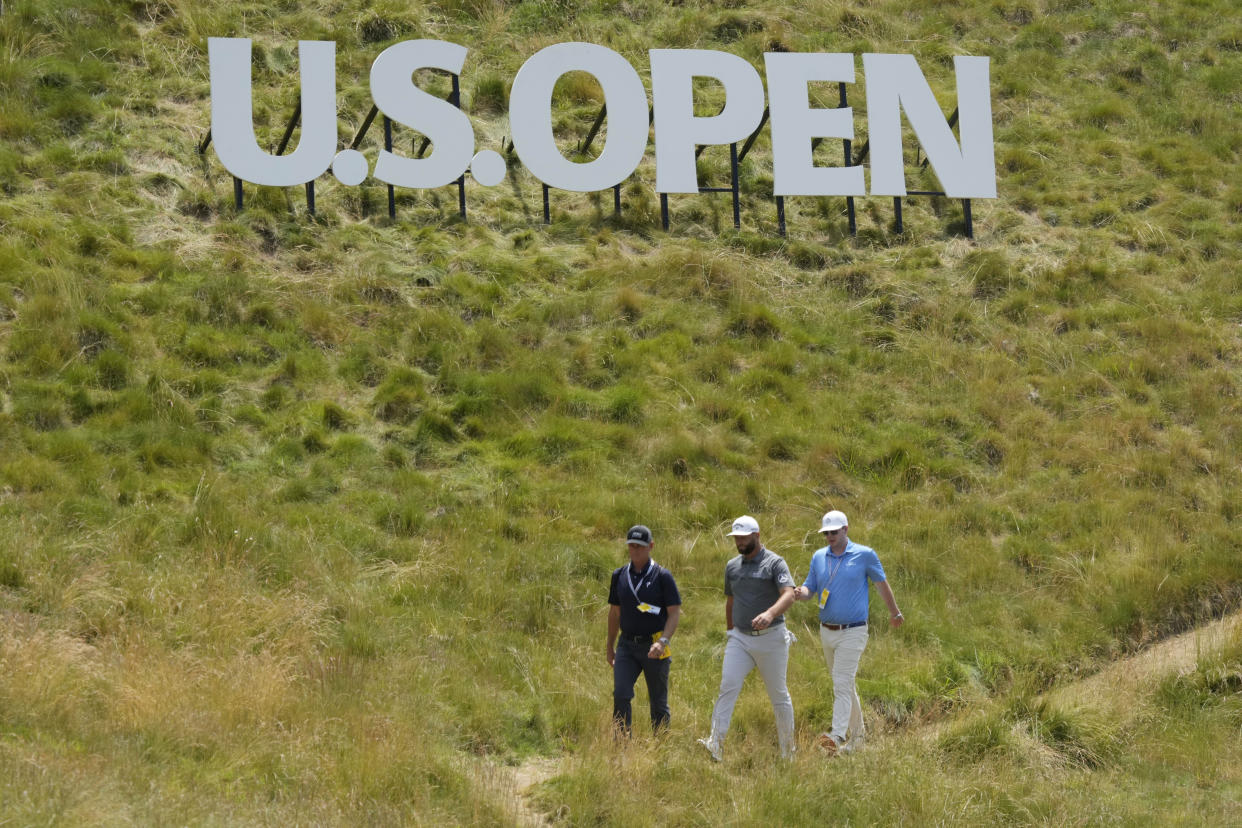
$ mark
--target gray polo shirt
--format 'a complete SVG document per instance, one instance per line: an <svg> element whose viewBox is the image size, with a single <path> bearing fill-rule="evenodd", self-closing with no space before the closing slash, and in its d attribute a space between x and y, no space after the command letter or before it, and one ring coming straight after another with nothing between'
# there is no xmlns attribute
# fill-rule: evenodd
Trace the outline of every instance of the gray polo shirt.
<svg viewBox="0 0 1242 828"><path fill-rule="evenodd" d="M732 619L735 627L744 632L752 630L751 622L755 616L765 611L778 600L782 586L793 588L795 584L786 562L779 556L764 547L753 560L748 561L740 554L726 564L724 592L726 596L734 596ZM783 615L774 619L772 627L784 623Z"/></svg>

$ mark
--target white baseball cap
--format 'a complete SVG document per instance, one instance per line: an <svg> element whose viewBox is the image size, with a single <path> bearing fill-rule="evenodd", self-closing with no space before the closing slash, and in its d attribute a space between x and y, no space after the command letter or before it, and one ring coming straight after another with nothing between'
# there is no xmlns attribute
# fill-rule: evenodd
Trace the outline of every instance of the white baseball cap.
<svg viewBox="0 0 1242 828"><path fill-rule="evenodd" d="M846 527L848 522L845 514L840 511L835 510L827 512L823 517L820 531L821 533Z"/></svg>
<svg viewBox="0 0 1242 828"><path fill-rule="evenodd" d="M759 533L759 526L755 518L747 515L743 515L735 520L732 525L732 530L727 536L744 536Z"/></svg>

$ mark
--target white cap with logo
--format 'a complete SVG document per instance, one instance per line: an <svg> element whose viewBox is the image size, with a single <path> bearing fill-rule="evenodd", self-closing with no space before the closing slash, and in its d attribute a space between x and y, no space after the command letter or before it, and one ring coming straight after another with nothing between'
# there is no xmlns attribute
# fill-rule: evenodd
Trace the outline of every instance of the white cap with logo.
<svg viewBox="0 0 1242 828"><path fill-rule="evenodd" d="M732 525L732 530L727 536L744 536L758 533L760 530L756 519L748 515L743 515L735 520Z"/></svg>
<svg viewBox="0 0 1242 828"><path fill-rule="evenodd" d="M840 511L834 510L826 513L823 517L820 531L821 533L846 527L848 522L845 514Z"/></svg>

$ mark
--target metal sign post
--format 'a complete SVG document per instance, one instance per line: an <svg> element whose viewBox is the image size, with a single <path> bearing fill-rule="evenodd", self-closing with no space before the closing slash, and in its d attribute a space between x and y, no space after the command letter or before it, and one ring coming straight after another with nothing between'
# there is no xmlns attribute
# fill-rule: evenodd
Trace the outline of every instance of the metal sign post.
<svg viewBox="0 0 1242 828"><path fill-rule="evenodd" d="M603 103L587 135L577 148L576 153L581 156L588 152L603 123L607 113L607 104ZM543 224L550 225L550 186L544 182L542 186L543 206ZM614 214L618 219L621 215L621 184L619 183L610 188L613 190ZM649 109L649 124L653 118L653 111Z"/></svg>
<svg viewBox="0 0 1242 828"><path fill-rule="evenodd" d="M735 229L740 229L740 199L739 172L739 155L737 143L733 141L730 145L730 187L698 187L697 192L701 194L714 193L730 193L732 201L733 223ZM668 206L668 193L660 193L661 203L662 227L666 232L670 225ZM696 149L695 154L696 161L707 146L700 144Z"/></svg>

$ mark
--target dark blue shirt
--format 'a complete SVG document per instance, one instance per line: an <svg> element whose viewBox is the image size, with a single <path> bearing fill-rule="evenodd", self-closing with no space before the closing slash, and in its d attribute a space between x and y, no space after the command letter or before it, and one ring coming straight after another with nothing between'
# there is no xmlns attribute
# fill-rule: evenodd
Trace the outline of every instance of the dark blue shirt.
<svg viewBox="0 0 1242 828"><path fill-rule="evenodd" d="M681 600L677 586L671 573L651 560L640 573L632 573L630 563L614 571L610 583L608 604L620 607L620 628L622 633L630 636L655 634L663 631L668 615L668 606L680 606ZM658 608L658 612L638 610L640 602L646 604L653 609Z"/></svg>

